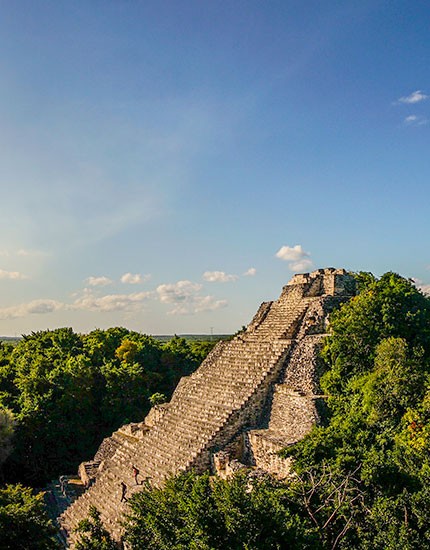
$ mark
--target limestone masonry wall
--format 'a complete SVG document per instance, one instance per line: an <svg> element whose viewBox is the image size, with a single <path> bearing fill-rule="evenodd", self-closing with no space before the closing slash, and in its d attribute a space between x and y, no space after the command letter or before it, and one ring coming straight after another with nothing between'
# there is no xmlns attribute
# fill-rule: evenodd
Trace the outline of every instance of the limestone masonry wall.
<svg viewBox="0 0 430 550"><path fill-rule="evenodd" d="M284 287L279 300L262 304L246 330L229 342L220 342L195 373L181 380L168 404L154 408L143 422L122 427L103 442L93 461L82 465L80 470L89 488L58 518L72 547L74 542L74 529L79 521L87 516L90 505L97 506L105 525L117 540L121 540L121 521L127 507L125 502L121 503L121 481L128 485L128 496L141 488L134 481L132 464L138 468L142 476L155 486L160 486L168 476L193 469L199 472L211 468L224 476L246 465L263 469L281 477L288 475L289 461L280 458L276 451L301 439L320 418L320 402L318 352L326 328L328 313L354 293L354 279L344 271L330 268L307 274L297 275Z"/></svg>

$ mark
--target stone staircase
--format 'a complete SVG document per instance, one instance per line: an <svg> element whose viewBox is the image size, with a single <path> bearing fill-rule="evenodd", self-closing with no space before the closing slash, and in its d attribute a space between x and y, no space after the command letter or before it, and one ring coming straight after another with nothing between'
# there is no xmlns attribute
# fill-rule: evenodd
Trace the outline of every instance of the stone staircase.
<svg viewBox="0 0 430 550"><path fill-rule="evenodd" d="M267 397L267 387L278 376L291 343L285 340L282 346L264 342L262 349L255 343L251 343L246 357L239 353L238 343L233 341L224 352L222 361L217 364L218 368L206 368L205 377L198 373L190 376L173 397L163 418L141 440L127 435L111 457L105 460L95 484L62 516L62 524L73 540L72 529L77 526L75 520L87 516L90 504L97 506L105 524L118 539L121 535L121 529L116 520L126 505L121 500L121 482L126 482L130 494L139 489L133 478L132 465L136 466L144 477L149 477L154 485L159 485L170 475L190 469L202 471L210 467L211 450L217 448L235 436L243 425L257 423L256 412L261 409ZM239 381L234 373L246 366L246 376ZM271 359L267 362L260 360L261 354Z"/></svg>
<svg viewBox="0 0 430 550"><path fill-rule="evenodd" d="M348 277L343 271L327 270L292 282L284 288L278 301L263 304L246 330L231 341L219 343L195 373L182 379L168 404L153 409L143 423L133 430L125 426L104 441L95 458L99 462L93 485L61 515L60 520L64 534L73 546L74 530L78 522L88 515L90 505L96 506L106 527L117 540L121 540L121 519L127 508L126 502L121 502L121 482L127 483L127 497L142 488L135 483L132 468L134 464L140 471L140 479L146 479L154 486L159 486L171 475L192 469L200 473L211 467L212 456L246 433L254 464L261 467L270 456L269 472L286 466L273 450L303 436L318 419L312 408L315 403L315 369L313 364L316 346L321 339L322 319L329 309L345 297L340 283L336 286L336 277ZM324 294L328 288L339 289L339 297ZM303 353L306 360L299 360ZM266 429L258 429L266 423Z"/></svg>

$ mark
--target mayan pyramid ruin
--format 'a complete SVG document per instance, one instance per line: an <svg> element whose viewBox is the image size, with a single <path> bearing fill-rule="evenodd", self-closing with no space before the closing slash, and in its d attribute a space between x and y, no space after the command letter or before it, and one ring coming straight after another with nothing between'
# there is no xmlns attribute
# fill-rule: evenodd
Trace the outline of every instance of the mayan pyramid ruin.
<svg viewBox="0 0 430 550"><path fill-rule="evenodd" d="M188 470L202 472L209 469L221 476L227 476L243 466L259 468L280 477L288 476L289 462L279 457L277 451L301 439L320 420L323 400L319 387L318 351L327 329L329 312L355 293L354 279L345 270L329 268L295 276L283 289L278 301L263 303L246 330L230 341L220 342L192 375L182 378L169 403L154 407L143 422L124 426L103 442L93 460L80 466L81 479L90 487L59 517L63 531L73 547L74 529L80 520L87 517L90 505L96 506L106 527L117 540L121 541L121 519L127 508L126 502L121 503L121 482L126 483L129 496L140 489L133 477L132 464L155 486L160 486L167 477Z"/></svg>

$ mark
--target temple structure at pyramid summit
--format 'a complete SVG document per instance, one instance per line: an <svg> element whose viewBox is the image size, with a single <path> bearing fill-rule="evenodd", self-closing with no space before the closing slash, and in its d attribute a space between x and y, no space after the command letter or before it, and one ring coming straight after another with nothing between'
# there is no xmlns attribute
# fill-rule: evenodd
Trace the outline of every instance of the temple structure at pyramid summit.
<svg viewBox="0 0 430 550"><path fill-rule="evenodd" d="M105 526L119 542L122 534L121 521L127 510L127 503L121 500L121 482L127 485L128 496L141 488L134 480L132 466L138 468L142 476L155 486L160 486L169 476L188 470L199 472L210 470L224 477L245 466L261 469L280 477L287 477L289 470L289 459L279 458L278 451L304 437L316 422L320 422L323 399L319 386L318 352L327 329L329 313L356 293L354 278L342 269L327 268L296 276L284 287L278 300L262 304L246 330L231 340L220 342L194 373L181 379L169 403L155 406L141 423L126 425L104 440L93 460L79 466L81 478L89 487L59 518L64 534L73 547L77 523L88 516L90 504L98 509Z"/></svg>

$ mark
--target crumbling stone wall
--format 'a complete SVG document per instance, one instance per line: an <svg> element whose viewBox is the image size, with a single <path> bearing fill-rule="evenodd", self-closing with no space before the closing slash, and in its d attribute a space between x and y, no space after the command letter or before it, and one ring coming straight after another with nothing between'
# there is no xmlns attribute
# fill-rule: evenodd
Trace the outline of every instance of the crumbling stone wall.
<svg viewBox="0 0 430 550"><path fill-rule="evenodd" d="M283 289L279 300L262 304L247 330L230 341L219 343L195 373L182 379L169 403L152 410L143 423L121 428L112 437L111 442L105 441L96 457L101 460L93 484L59 519L72 545L74 538L73 531L79 520L87 516L90 504L100 509L102 520L117 540L121 539L121 520L127 505L121 502L121 482L127 483L129 495L140 488L134 482L132 465L137 466L143 476L155 486L161 485L166 478L179 472L193 469L200 472L212 467L224 476L246 465L261 468L280 476L288 475L289 463L277 455L278 450L302 438L319 419L318 350L325 332L328 313L354 292L353 279L344 271L331 268L295 276Z"/></svg>

